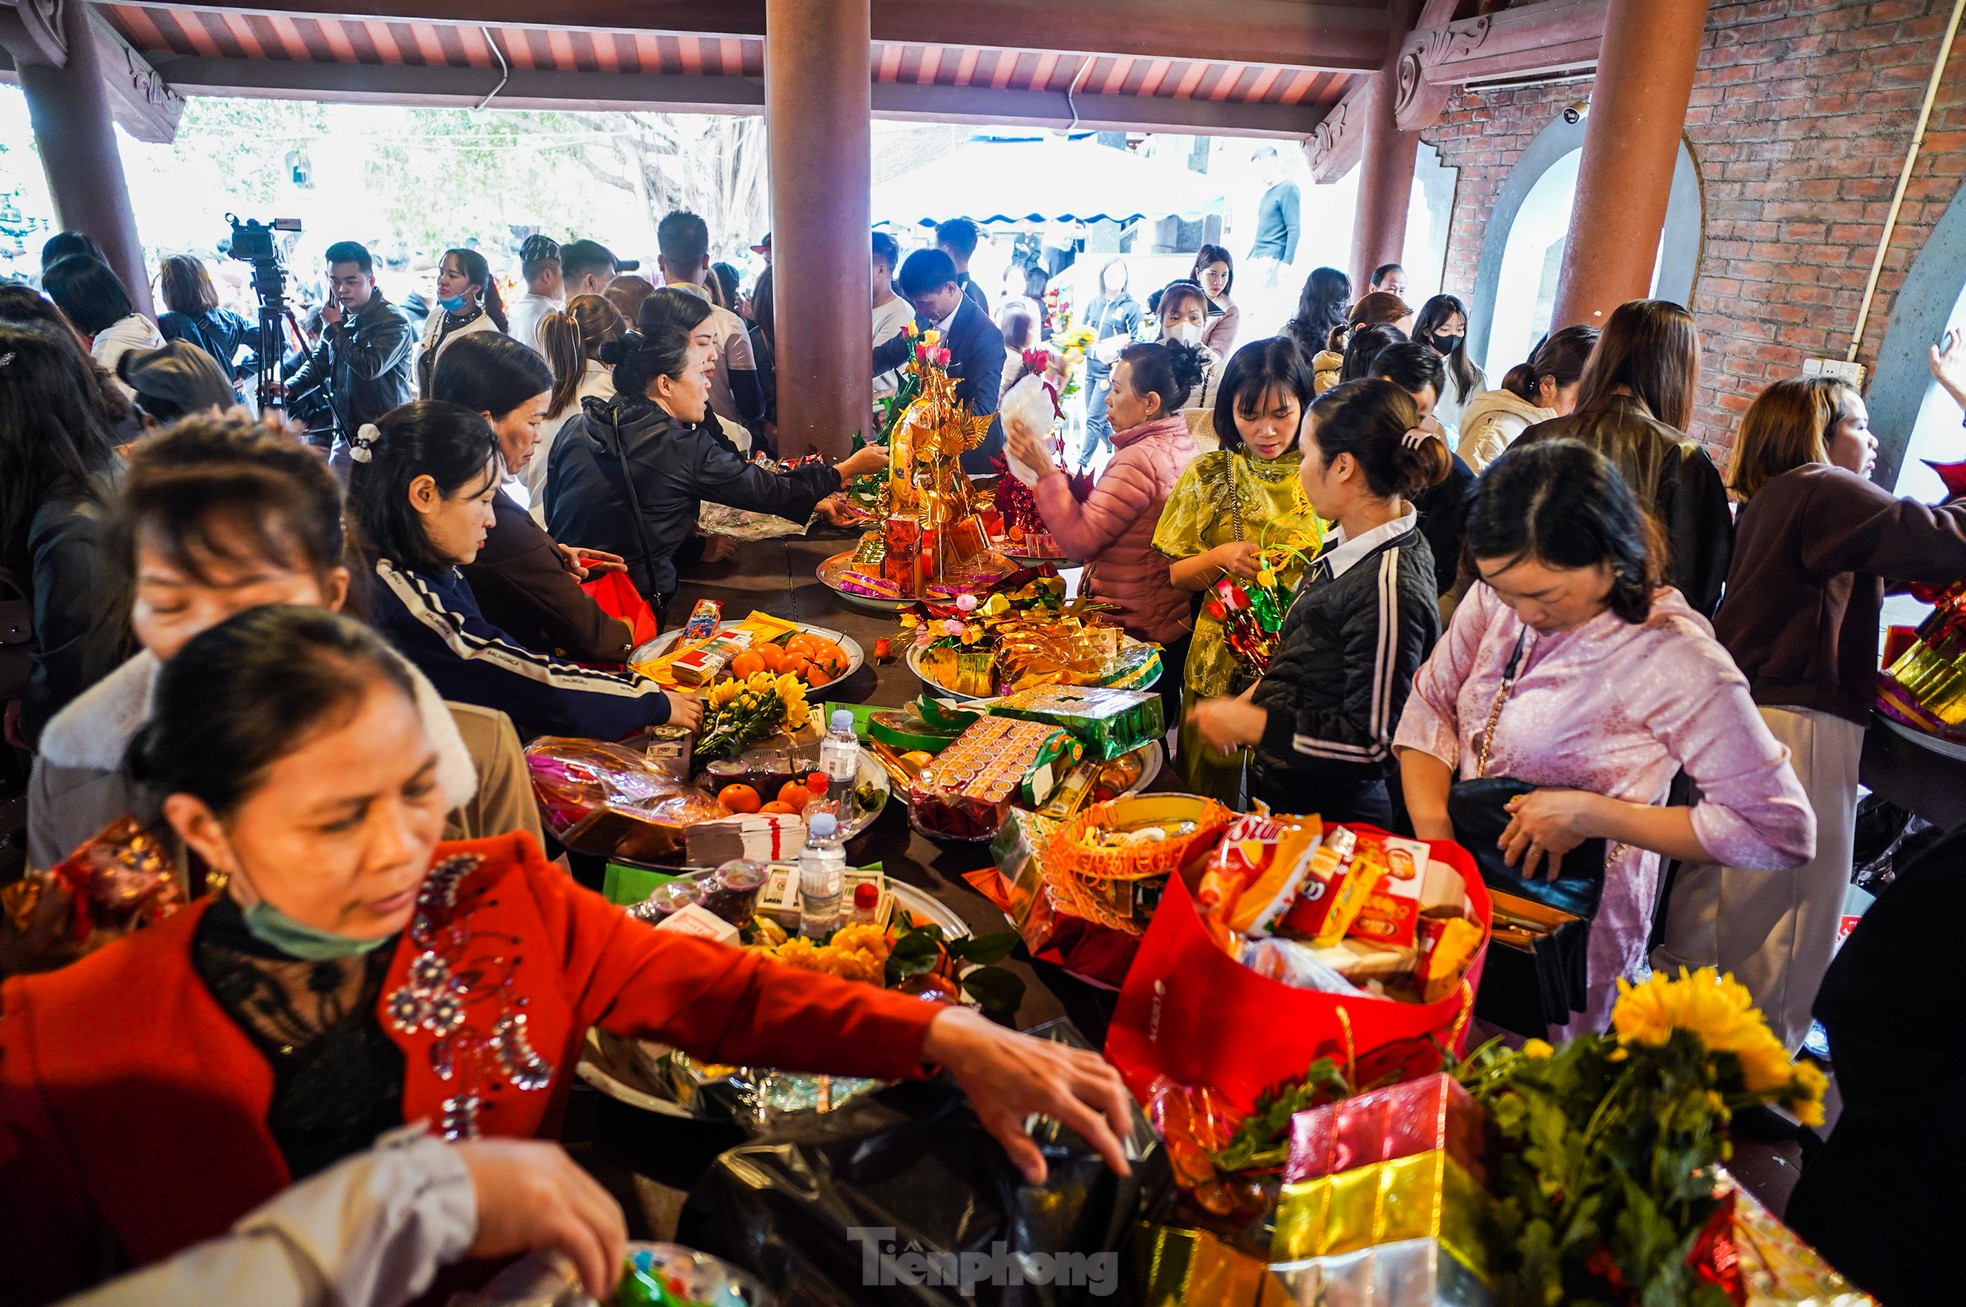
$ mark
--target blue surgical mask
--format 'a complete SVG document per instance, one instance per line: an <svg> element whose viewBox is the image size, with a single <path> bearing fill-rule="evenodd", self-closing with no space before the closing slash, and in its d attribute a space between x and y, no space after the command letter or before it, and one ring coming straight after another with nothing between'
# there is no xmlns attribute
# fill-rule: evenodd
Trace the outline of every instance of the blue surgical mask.
<svg viewBox="0 0 1966 1307"><path fill-rule="evenodd" d="M440 297L438 304L445 312L454 314L463 310L468 302L467 297L463 295L448 297Z"/></svg>
<svg viewBox="0 0 1966 1307"><path fill-rule="evenodd" d="M390 942L392 937L372 939L356 939L313 928L294 920L262 899L242 912L244 926L254 938L292 957L307 961L323 961L363 956Z"/></svg>

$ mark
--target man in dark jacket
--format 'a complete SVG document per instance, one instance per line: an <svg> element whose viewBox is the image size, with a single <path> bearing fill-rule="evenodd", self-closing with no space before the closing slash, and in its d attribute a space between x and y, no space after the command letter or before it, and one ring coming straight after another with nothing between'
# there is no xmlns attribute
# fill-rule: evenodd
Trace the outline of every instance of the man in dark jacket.
<svg viewBox="0 0 1966 1307"><path fill-rule="evenodd" d="M413 398L411 375L414 334L408 319L385 299L376 285L371 254L362 244L346 241L331 245L326 252L331 297L320 313L324 328L319 346L287 384L287 393L296 401L324 386L327 408L335 420L329 429L310 433L313 444L329 453L337 468L345 470L349 441L361 427Z"/></svg>
<svg viewBox="0 0 1966 1307"><path fill-rule="evenodd" d="M945 369L955 384L955 396L974 417L998 412L1005 353L1002 334L993 321L966 295L953 262L940 250L917 250L904 261L899 276L900 292L915 306L917 327L941 332L940 347L949 351L950 361ZM906 365L917 343L903 334L874 349L873 376ZM963 455L962 464L969 473L987 473L1003 442L1001 422L993 423L981 446Z"/></svg>

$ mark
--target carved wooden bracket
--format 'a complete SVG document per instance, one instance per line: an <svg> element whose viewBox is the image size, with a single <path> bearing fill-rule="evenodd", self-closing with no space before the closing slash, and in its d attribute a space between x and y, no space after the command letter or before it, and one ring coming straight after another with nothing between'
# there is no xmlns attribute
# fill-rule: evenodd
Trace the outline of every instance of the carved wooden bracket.
<svg viewBox="0 0 1966 1307"><path fill-rule="evenodd" d="M1339 180L1358 164L1362 156L1369 97L1379 73L1358 76L1345 95L1317 125L1305 146L1313 183L1326 184Z"/></svg>
<svg viewBox="0 0 1966 1307"><path fill-rule="evenodd" d="M1395 113L1400 129L1411 131L1435 125L1453 88L1471 81L1586 71L1596 66L1609 0L1539 0L1528 4L1417 30L1406 38L1397 64Z"/></svg>
<svg viewBox="0 0 1966 1307"><path fill-rule="evenodd" d="M66 65L68 50L63 24L65 0L4 0L0 5L0 46L4 46L16 63L42 64L59 68Z"/></svg>
<svg viewBox="0 0 1966 1307"><path fill-rule="evenodd" d="M136 139L151 143L168 143L174 139L184 110L184 99L149 62L147 58L119 34L99 12L91 12L91 27L99 50L102 72L115 120Z"/></svg>

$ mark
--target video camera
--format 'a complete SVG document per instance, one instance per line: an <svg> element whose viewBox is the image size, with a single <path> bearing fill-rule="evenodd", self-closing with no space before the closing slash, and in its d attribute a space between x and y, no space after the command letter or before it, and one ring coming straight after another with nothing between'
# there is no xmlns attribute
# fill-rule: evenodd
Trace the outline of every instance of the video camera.
<svg viewBox="0 0 1966 1307"><path fill-rule="evenodd" d="M231 227L230 258L253 265L252 285L260 304L257 397L262 409L284 409L280 369L284 351L283 323L291 316L284 296L288 275L276 238L276 232L300 233L302 225L298 218L277 218L269 223L241 219L229 212L225 216Z"/></svg>

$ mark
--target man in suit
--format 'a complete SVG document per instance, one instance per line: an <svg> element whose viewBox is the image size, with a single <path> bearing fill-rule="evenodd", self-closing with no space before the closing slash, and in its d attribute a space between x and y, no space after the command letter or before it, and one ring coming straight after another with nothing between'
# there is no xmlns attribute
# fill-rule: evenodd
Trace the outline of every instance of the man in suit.
<svg viewBox="0 0 1966 1307"><path fill-rule="evenodd" d="M913 304L919 329L940 331L940 347L949 350L948 376L955 382L955 396L974 415L996 414L1005 359L1003 336L992 320L965 293L952 259L938 248L913 252L902 265L899 277L900 292ZM916 343L902 333L874 350L873 375L906 365ZM963 455L963 466L972 473L986 473L1003 443L1001 423L996 421L980 447Z"/></svg>
<svg viewBox="0 0 1966 1307"><path fill-rule="evenodd" d="M936 248L949 256L956 270L957 280L966 295L986 315L990 315L990 306L986 295L970 275L969 264L979 243L982 228L970 218L957 218L937 225L935 229Z"/></svg>

